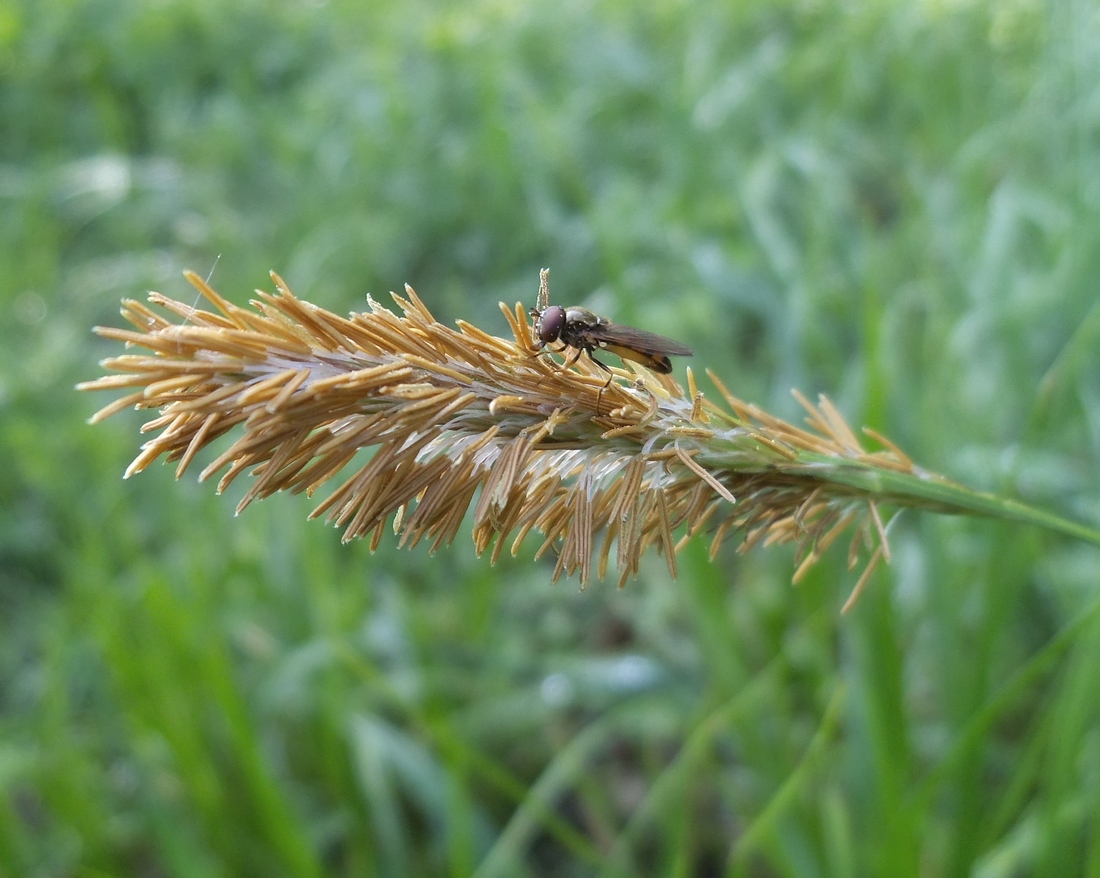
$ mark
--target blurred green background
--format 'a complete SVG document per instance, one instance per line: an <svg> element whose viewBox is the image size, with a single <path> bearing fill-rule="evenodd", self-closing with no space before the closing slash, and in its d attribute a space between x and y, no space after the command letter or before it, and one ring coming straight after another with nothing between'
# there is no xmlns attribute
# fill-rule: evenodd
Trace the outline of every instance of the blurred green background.
<svg viewBox="0 0 1100 878"><path fill-rule="evenodd" d="M91 336L92 324L119 325L118 299L153 289L193 302L180 271L191 267L240 304L277 269L299 296L344 313L409 281L442 321L464 318L507 335L497 301L533 303L539 266L551 265L553 296L686 341L738 396L798 419L789 389L828 393L852 423L879 429L929 469L1096 525L1100 442L1100 19L1092 2L630 2L626 0L232 3L207 0L0 0L0 827L2 876L704 875L793 876L1100 876L1100 580L1097 551L1030 528L907 513L893 527L894 564L879 571L851 616L837 611L854 580L840 545L795 589L790 549L683 553L676 583L655 555L626 589L549 582L552 563L524 556L490 569L462 539L440 554L341 544L302 497L277 497L232 516L246 479L227 497L159 465L126 483L119 478L140 444L136 413L90 428L84 420L112 397L74 392L118 347Z"/></svg>

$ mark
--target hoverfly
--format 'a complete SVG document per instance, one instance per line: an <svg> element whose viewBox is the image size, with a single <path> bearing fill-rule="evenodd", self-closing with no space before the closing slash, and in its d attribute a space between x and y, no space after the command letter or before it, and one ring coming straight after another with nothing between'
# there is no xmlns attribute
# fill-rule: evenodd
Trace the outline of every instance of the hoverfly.
<svg viewBox="0 0 1100 878"><path fill-rule="evenodd" d="M565 364L566 368L576 361L582 351L587 353L593 362L610 374L610 368L593 355L598 351L607 351L623 359L637 362L658 373L667 374L673 370L668 355L692 356L692 349L667 337L625 325L617 324L582 307L549 305L548 268L540 271L539 307L530 309L530 314L535 320L536 349L541 351L545 346L559 341L576 352Z"/></svg>
<svg viewBox="0 0 1100 878"><path fill-rule="evenodd" d="M536 318L535 332L538 337L536 347L540 349L549 344L558 341L578 351L585 351L595 363L606 370L609 368L593 355L598 350L611 352L624 360L635 361L658 373L667 374L673 370L668 355L692 356L692 349L678 342L651 332L612 322L584 308L576 306L565 307L552 305L542 310L531 309L531 316Z"/></svg>

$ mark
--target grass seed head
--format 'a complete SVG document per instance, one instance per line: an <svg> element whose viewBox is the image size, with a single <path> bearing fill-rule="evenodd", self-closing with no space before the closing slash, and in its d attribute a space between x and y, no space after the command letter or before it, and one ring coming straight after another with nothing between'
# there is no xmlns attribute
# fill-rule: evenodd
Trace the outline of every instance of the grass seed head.
<svg viewBox="0 0 1100 878"><path fill-rule="evenodd" d="M808 412L808 428L796 427L736 398L711 374L724 408L699 392L691 375L687 394L671 378L636 367L614 369L613 382L584 355L567 369L537 352L526 310L501 305L513 337L499 338L460 320L455 329L437 322L410 286L394 298L399 314L368 299L369 311L341 317L297 298L276 274L274 293L259 292L248 309L229 303L192 272L185 276L217 310L198 310L153 292L148 305L126 299L121 312L135 329L96 328L100 335L143 350L103 361L112 374L80 385L81 390L129 390L92 417L93 423L131 406L160 413L143 428L153 434L125 473L129 477L163 456L182 476L202 448L232 430L237 439L200 473L201 480L220 472L219 493L245 471L254 478L238 509L281 490L311 494L343 477L312 513L344 529L344 540L369 537L374 548L389 521L402 547L428 541L432 551L452 541L468 518L476 550L496 560L505 544L514 555L534 531L542 536L536 554L557 553L553 577L605 575L613 550L621 584L637 572L640 558L651 546L663 554L674 577L676 549L704 529L712 534L712 557L730 530L743 533L742 551L755 545L794 542L799 548L798 579L840 533L853 528L855 557L871 546L869 569L889 552L874 493L829 480L830 467L845 466L911 472L914 465L889 442L883 451L867 452L830 402L822 397L816 406L797 396Z"/></svg>

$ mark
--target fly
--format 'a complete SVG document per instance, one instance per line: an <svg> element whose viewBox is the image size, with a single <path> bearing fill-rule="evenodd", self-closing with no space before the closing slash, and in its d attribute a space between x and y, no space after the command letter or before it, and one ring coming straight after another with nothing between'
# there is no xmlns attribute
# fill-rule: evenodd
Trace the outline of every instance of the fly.
<svg viewBox="0 0 1100 878"><path fill-rule="evenodd" d="M609 367L594 356L596 351L606 351L626 360L637 362L657 373L667 374L673 371L669 356L691 356L693 352L691 348L669 338L630 326L615 323L584 308L577 306L548 305L548 270L544 268L540 274L539 307L529 310L535 320L534 331L537 337L536 348L540 350L546 346L559 341L577 352L565 365L572 365L583 350L602 369L610 373Z"/></svg>

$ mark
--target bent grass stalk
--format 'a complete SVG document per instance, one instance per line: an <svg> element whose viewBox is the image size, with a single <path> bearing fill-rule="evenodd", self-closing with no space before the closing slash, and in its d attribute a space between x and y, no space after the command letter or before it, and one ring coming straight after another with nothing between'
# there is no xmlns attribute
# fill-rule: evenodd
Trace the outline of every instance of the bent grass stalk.
<svg viewBox="0 0 1100 878"><path fill-rule="evenodd" d="M432 552L454 540L471 507L474 548L495 562L506 545L514 556L532 533L540 540L535 556L557 553L553 577L603 578L614 554L620 585L637 572L640 558L651 545L664 556L673 577L678 548L704 530L710 534L712 560L729 534L741 535L740 549L791 542L799 548L795 582L840 535L850 533L849 568L864 567L844 609L851 606L879 561L890 559L883 506L983 515L1028 522L1100 545L1100 533L1012 501L973 491L918 467L884 436L864 431L881 449L868 451L826 397L814 404L795 393L808 414L806 427L791 425L736 397L708 370L724 406L702 395L689 368L687 393L669 377L637 368L615 369L613 382L585 356L566 369L537 354L523 305L501 306L514 338L497 338L461 320L454 329L437 322L410 286L394 298L401 316L368 299L370 310L344 318L295 297L274 272L275 294L259 291L248 309L229 303L193 272L186 277L217 310L199 310L154 292L148 304L124 299L121 313L136 329L96 327L97 334L146 350L102 361L114 374L80 384L79 390L130 390L92 416L93 424L129 407L160 411L141 431L154 434L124 473L127 478L163 456L182 476L202 448L241 424L242 435L199 474L202 481L222 470L219 493L246 470L255 478L236 511L278 491L312 494L354 465L353 471L311 512L344 529L344 541L368 536L375 550L389 524L403 547L427 541ZM354 463L363 449L374 449L366 462Z"/></svg>

